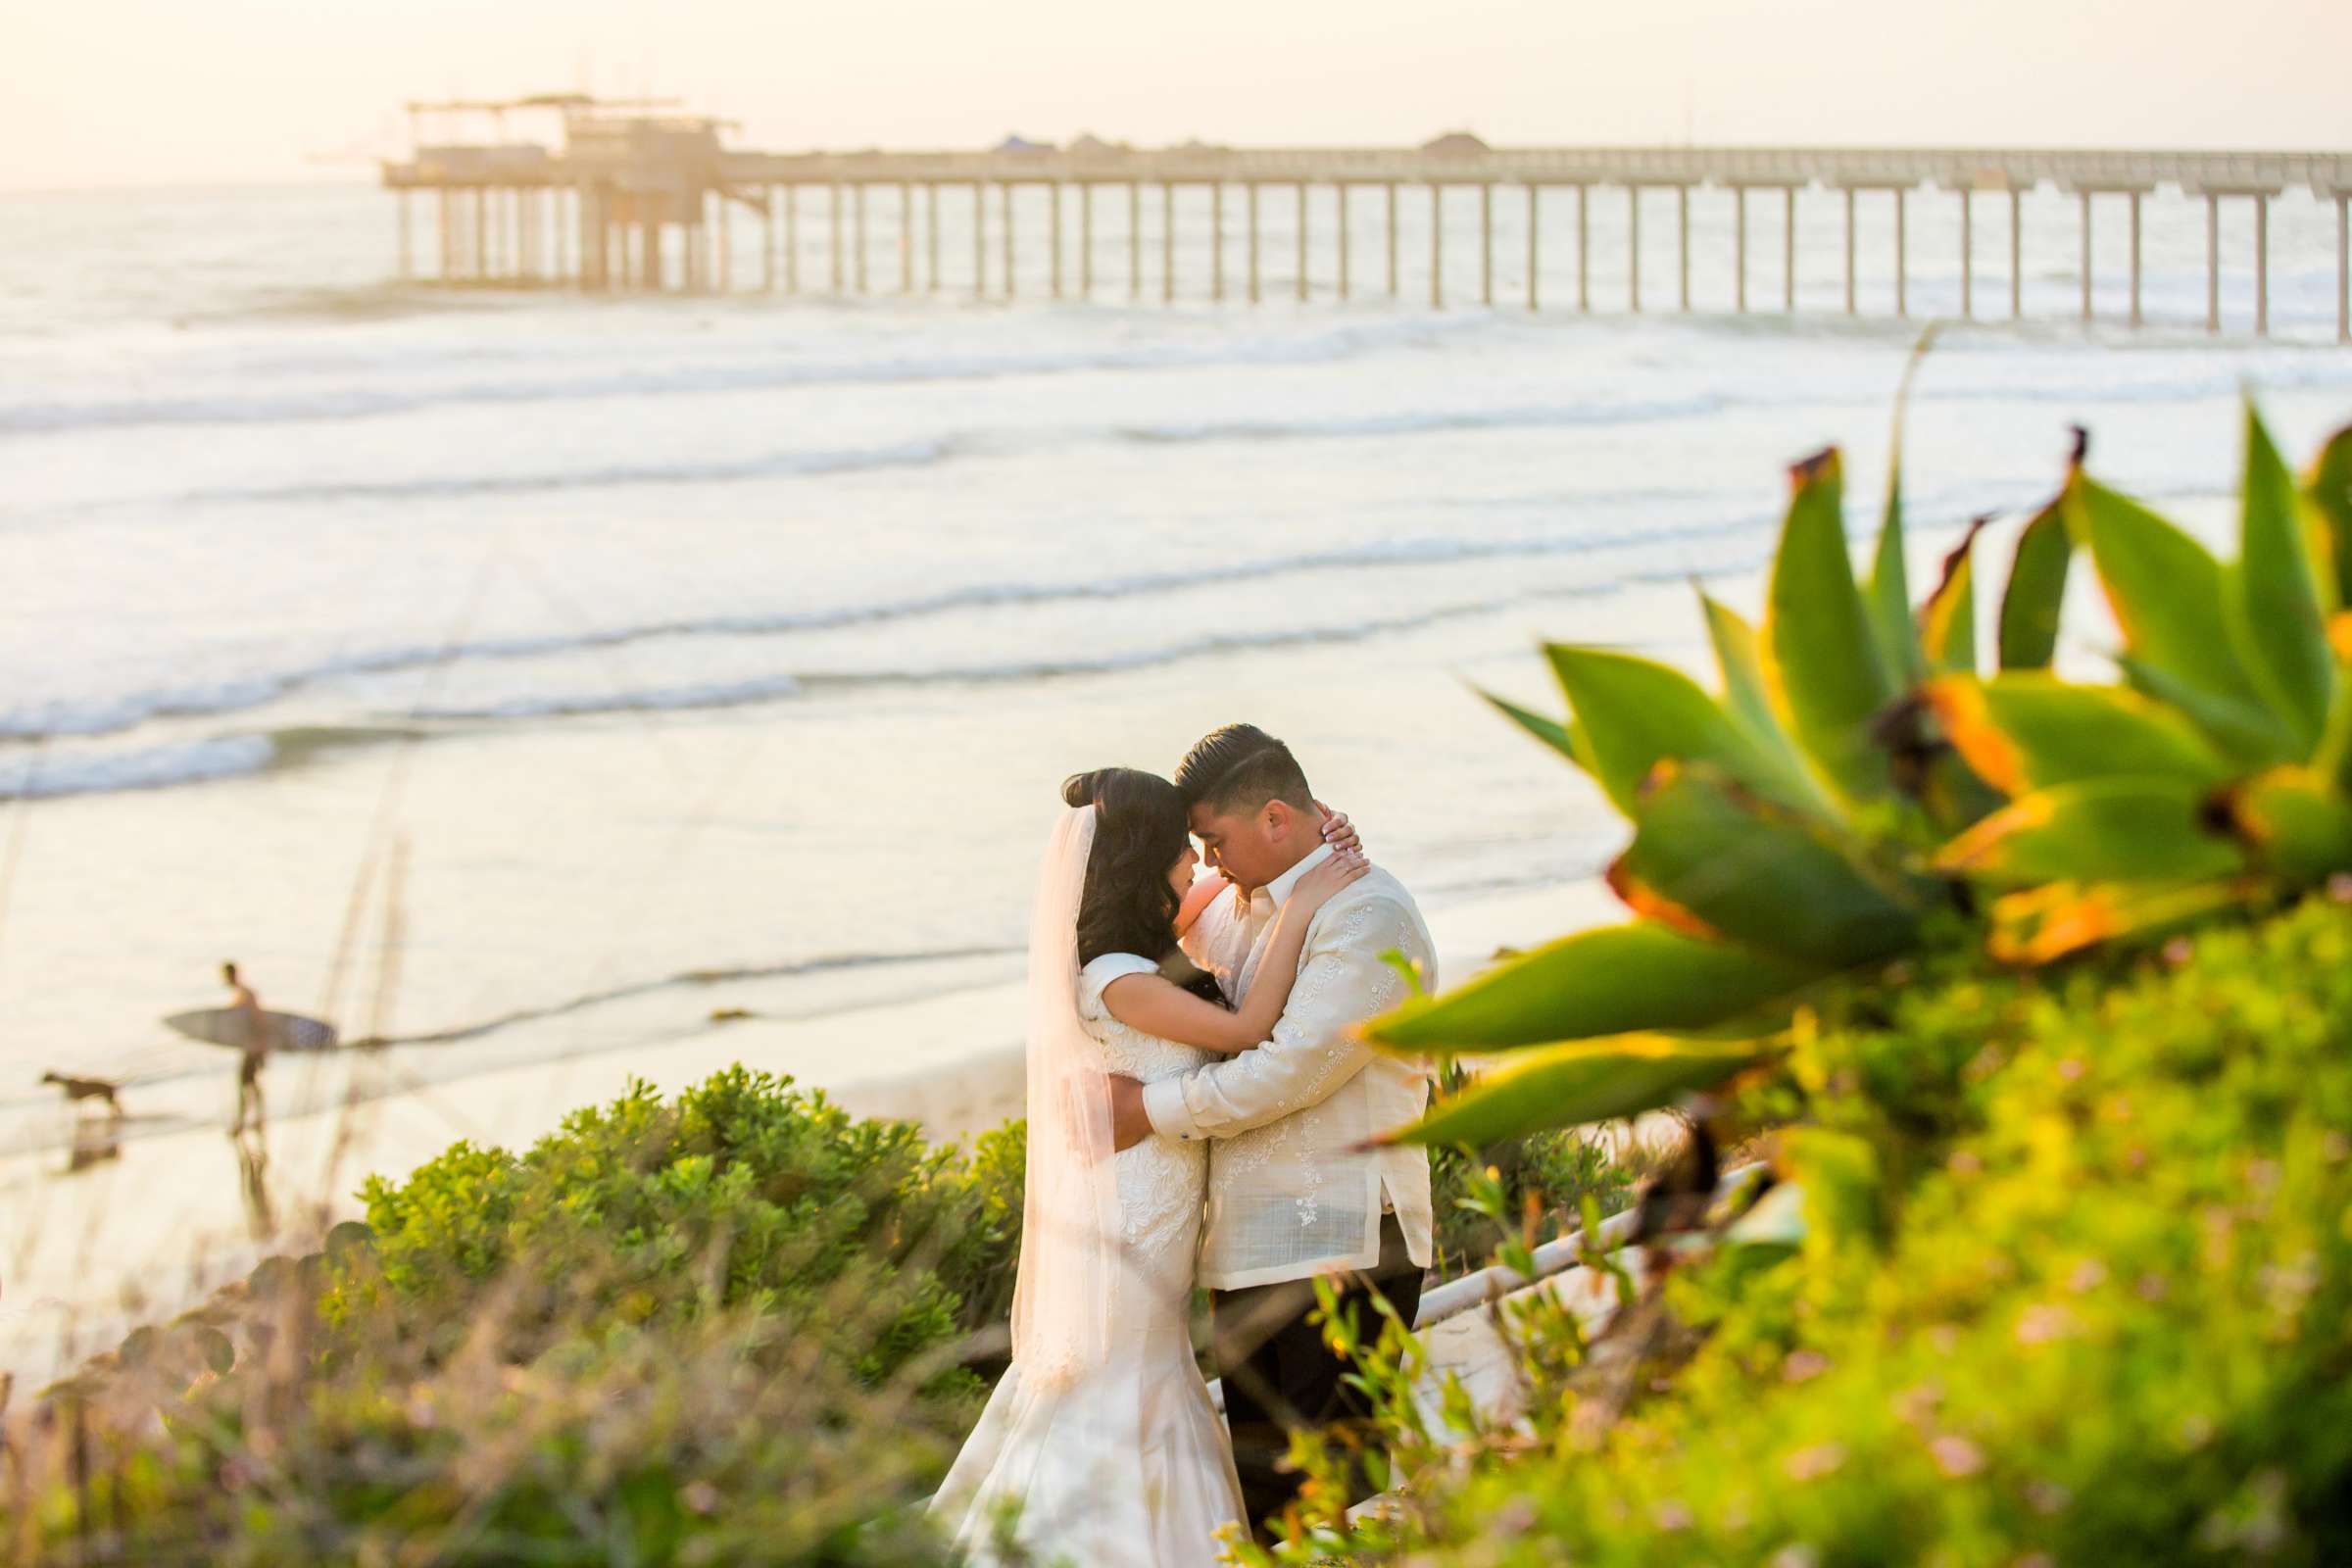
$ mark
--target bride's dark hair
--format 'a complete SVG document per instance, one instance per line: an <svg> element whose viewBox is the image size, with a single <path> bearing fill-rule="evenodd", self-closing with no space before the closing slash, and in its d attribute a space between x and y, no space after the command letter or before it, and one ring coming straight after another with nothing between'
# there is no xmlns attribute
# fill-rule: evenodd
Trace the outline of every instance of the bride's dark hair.
<svg viewBox="0 0 2352 1568"><path fill-rule="evenodd" d="M1157 960L1174 946L1179 898L1169 881L1169 871L1186 850L1189 834L1188 810L1175 785L1155 774L1129 768L1105 768L1072 776L1063 784L1063 801L1073 808L1092 806L1099 809L1095 838L1087 868L1077 925L1078 958L1082 965L1107 954L1128 953Z"/></svg>

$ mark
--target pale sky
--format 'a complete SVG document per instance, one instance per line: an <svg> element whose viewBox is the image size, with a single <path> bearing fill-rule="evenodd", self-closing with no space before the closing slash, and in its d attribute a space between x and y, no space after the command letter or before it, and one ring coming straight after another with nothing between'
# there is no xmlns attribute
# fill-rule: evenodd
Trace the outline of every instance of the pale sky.
<svg viewBox="0 0 2352 1568"><path fill-rule="evenodd" d="M734 144L767 149L988 146L1011 131L1055 142L1084 131L1151 145L1199 137L1237 144L1403 145L1465 127L1499 145L1680 142L2352 148L2352 4L2344 0L1638 0L1603 6L1581 0L1193 0L1153 7L1109 0L0 0L0 189L371 177L373 157L400 151L407 97L651 88L744 122Z"/></svg>

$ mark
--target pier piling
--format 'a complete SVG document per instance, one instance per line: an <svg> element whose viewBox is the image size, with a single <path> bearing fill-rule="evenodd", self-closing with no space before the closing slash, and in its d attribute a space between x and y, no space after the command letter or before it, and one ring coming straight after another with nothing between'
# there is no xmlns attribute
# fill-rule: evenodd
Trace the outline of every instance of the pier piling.
<svg viewBox="0 0 2352 1568"><path fill-rule="evenodd" d="M1399 294L1398 239L1398 185L1393 181L1386 185L1386 213L1387 219L1386 241L1387 284L1388 293L1393 299Z"/></svg>
<svg viewBox="0 0 2352 1568"><path fill-rule="evenodd" d="M1490 181L1479 184L1480 204L1481 249L1481 301L1483 306L1490 308L1494 305L1494 252L1493 186Z"/></svg>
<svg viewBox="0 0 2352 1568"><path fill-rule="evenodd" d="M1590 259L1589 185L1581 183L1577 187L1577 237L1578 304L1580 312L1588 313L1592 310L1590 285Z"/></svg>
<svg viewBox="0 0 2352 1568"><path fill-rule="evenodd" d="M1785 310L1792 316L1795 309L1797 284L1796 254L1796 208L1797 188L1792 185L1785 188L1784 219L1784 282Z"/></svg>
<svg viewBox="0 0 2352 1568"><path fill-rule="evenodd" d="M1345 303L1350 296L1350 184L1344 180L1337 185L1337 291L1339 299Z"/></svg>
<svg viewBox="0 0 2352 1568"><path fill-rule="evenodd" d="M1843 191L1844 215L1843 246L1844 264L1844 311L1849 317L1856 314L1856 191L1848 185Z"/></svg>
<svg viewBox="0 0 2352 1568"><path fill-rule="evenodd" d="M1973 318L1973 188L1963 186L1960 192L1961 307L1964 320Z"/></svg>
<svg viewBox="0 0 2352 1568"><path fill-rule="evenodd" d="M1247 222L1248 296L1250 305L1261 304L1259 185L1254 179L1246 183Z"/></svg>
<svg viewBox="0 0 2352 1568"><path fill-rule="evenodd" d="M1744 315L1747 307L1747 224L1746 186L1739 185L1734 187L1735 207L1735 310Z"/></svg>
<svg viewBox="0 0 2352 1568"><path fill-rule="evenodd" d="M1638 184L1629 185L1629 303L1631 312L1638 315L1641 311L1641 207L1642 187Z"/></svg>
<svg viewBox="0 0 2352 1568"><path fill-rule="evenodd" d="M1442 309L1444 302L1443 286L1444 235L1443 213L1443 185L1433 180L1429 185L1431 222L1430 305L1433 310Z"/></svg>
<svg viewBox="0 0 2352 1568"><path fill-rule="evenodd" d="M1297 185L1296 220L1296 291L1298 300L1302 304L1309 299L1308 242L1308 185L1303 180Z"/></svg>
<svg viewBox="0 0 2352 1568"><path fill-rule="evenodd" d="M1690 186L1677 185L1679 299L1679 309L1687 314L1690 309Z"/></svg>
<svg viewBox="0 0 2352 1568"><path fill-rule="evenodd" d="M1540 309L1539 288L1540 264L1539 245L1540 216L1539 205L1540 186L1531 182L1526 187L1527 256L1527 307L1531 315Z"/></svg>
<svg viewBox="0 0 2352 1568"><path fill-rule="evenodd" d="M2012 318L2022 318L2022 193L2014 185L2009 188L2010 220L2010 290Z"/></svg>
<svg viewBox="0 0 2352 1568"><path fill-rule="evenodd" d="M1162 244L1163 303L1172 303L1175 297L1176 279L1175 257L1176 228L1175 188L1172 183L1162 183L1163 221Z"/></svg>

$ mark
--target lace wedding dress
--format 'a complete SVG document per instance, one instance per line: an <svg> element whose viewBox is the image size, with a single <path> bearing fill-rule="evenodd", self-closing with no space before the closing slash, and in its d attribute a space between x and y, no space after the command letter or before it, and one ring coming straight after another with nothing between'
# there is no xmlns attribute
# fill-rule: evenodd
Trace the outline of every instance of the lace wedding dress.
<svg viewBox="0 0 2352 1568"><path fill-rule="evenodd" d="M1022 1364L1018 1351L932 1505L972 1562L993 1563L1000 1519L1035 1562L1087 1568L1205 1568L1219 1559L1218 1530L1242 1522L1241 1496L1227 1435L1193 1356L1188 1323L1206 1172L1207 1143L1153 1137L1114 1157L1118 1226L1104 1354L1075 1379ZM1139 1033L1107 1014L1101 997L1111 980L1158 967L1140 956L1108 955L1085 966L1077 978L1078 1015L1106 1071L1152 1081L1192 1070L1209 1058L1206 1053Z"/></svg>

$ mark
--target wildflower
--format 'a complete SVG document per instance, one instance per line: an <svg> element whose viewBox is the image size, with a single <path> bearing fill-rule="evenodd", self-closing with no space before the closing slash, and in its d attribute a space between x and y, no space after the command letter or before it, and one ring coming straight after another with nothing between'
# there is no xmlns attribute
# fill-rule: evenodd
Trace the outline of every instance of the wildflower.
<svg viewBox="0 0 2352 1568"><path fill-rule="evenodd" d="M1930 1454L1939 1471L1946 1476L1956 1479L1974 1475L1982 1471L1985 1462L1982 1450L1966 1438L1947 1434L1932 1440L1929 1446Z"/></svg>
<svg viewBox="0 0 2352 1568"><path fill-rule="evenodd" d="M2176 968L2187 963L2193 956L2193 943L2185 936L2176 936L2165 943L2161 951L2164 960Z"/></svg>
<svg viewBox="0 0 2352 1568"><path fill-rule="evenodd" d="M2070 1290L2077 1294L2088 1293L2106 1281L2107 1270L2103 1262L2095 1258L2087 1258L2081 1262L2070 1275L2068 1283Z"/></svg>
<svg viewBox="0 0 2352 1568"><path fill-rule="evenodd" d="M1784 1465L1785 1473L1793 1481L1807 1481L1831 1474L1841 1467L1846 1457L1846 1450L1838 1443L1829 1442L1798 1450L1788 1455Z"/></svg>
<svg viewBox="0 0 2352 1568"><path fill-rule="evenodd" d="M2074 1317L2062 1304L2042 1303L2028 1308L2019 1318L2016 1335L2020 1344L2031 1346L2065 1337L2074 1330Z"/></svg>
<svg viewBox="0 0 2352 1568"><path fill-rule="evenodd" d="M2071 1501L2071 1491L2063 1485L2043 1479L2035 1479L2025 1487L2025 1495L2028 1502L2036 1512L2045 1516L2054 1515L2063 1510Z"/></svg>
<svg viewBox="0 0 2352 1568"><path fill-rule="evenodd" d="M1782 1375L1786 1382L1795 1384L1806 1382L1828 1370L1831 1364L1826 1356L1809 1348L1792 1351L1784 1361Z"/></svg>
<svg viewBox="0 0 2352 1568"><path fill-rule="evenodd" d="M697 1515L709 1515L715 1511L720 1499L716 1489L707 1480L697 1479L681 1489L680 1497L685 1506Z"/></svg>
<svg viewBox="0 0 2352 1568"><path fill-rule="evenodd" d="M1678 1532L1689 1529L1694 1524L1694 1518L1690 1508L1679 1500L1670 1499L1657 1506L1653 1513L1653 1521L1658 1529L1667 1532Z"/></svg>

